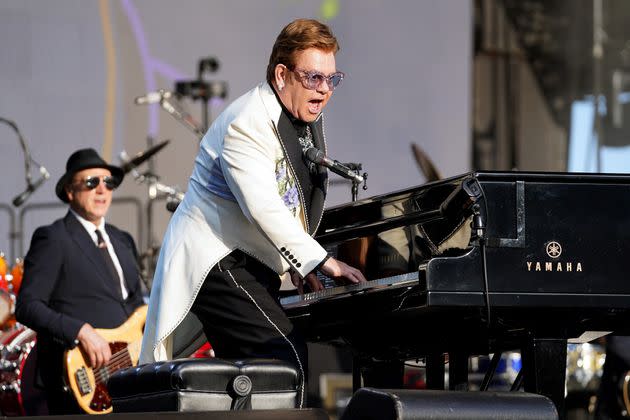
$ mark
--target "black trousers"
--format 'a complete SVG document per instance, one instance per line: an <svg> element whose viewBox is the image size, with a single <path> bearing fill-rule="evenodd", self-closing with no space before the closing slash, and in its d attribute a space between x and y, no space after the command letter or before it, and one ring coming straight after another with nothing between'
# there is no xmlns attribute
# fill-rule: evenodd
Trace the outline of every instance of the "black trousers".
<svg viewBox="0 0 630 420"><path fill-rule="evenodd" d="M272 358L288 361L296 365L305 382L306 378L308 356L305 342L295 330L279 304L278 295L280 280L275 272L252 257L239 250L235 250L219 262L208 274L191 309L200 320L207 338L214 350L217 357L230 359L247 358Z"/></svg>

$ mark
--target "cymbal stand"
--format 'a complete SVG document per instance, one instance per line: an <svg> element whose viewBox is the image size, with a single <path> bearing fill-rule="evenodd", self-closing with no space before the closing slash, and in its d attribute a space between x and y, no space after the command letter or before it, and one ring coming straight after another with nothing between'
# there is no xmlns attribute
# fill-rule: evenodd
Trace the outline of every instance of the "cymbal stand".
<svg viewBox="0 0 630 420"><path fill-rule="evenodd" d="M141 174L135 167L130 172L138 184L148 184L148 200L146 208L147 232L146 244L148 249L139 256L142 263L142 274L145 279L151 279L156 262L160 247L159 243L155 239L153 230L153 218L152 213L153 203L157 200L166 199L166 206L169 211L174 204L175 209L178 203L182 201L185 194L178 187L174 187L164 184L159 181L159 177L155 174L154 167L153 157L148 159L149 170ZM120 157L123 162L128 161L129 157L125 151L121 151ZM152 138L148 137L147 142L151 148L153 142ZM144 264L144 259L148 259L148 264ZM150 284L146 284L147 287L150 291Z"/></svg>

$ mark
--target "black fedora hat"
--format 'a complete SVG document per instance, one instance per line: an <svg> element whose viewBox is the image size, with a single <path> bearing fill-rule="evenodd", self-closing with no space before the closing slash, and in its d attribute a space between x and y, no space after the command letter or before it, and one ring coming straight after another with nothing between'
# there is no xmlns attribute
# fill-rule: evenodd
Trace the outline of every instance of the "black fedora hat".
<svg viewBox="0 0 630 420"><path fill-rule="evenodd" d="M66 203L69 201L64 187L71 181L74 174L84 169L97 168L104 168L109 170L116 181L117 185L121 183L124 177L124 171L119 167L111 165L101 158L95 150L91 148L84 149L81 149L73 153L68 159L66 166L66 172L59 180L56 185L55 191L58 198L62 201Z"/></svg>

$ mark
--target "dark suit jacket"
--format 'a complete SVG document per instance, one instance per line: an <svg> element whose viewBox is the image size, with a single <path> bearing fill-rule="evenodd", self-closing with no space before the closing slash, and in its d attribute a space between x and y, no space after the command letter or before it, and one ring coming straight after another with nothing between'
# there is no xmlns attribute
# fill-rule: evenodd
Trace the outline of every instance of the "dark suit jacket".
<svg viewBox="0 0 630 420"><path fill-rule="evenodd" d="M60 375L61 355L65 349L74 347L74 341L82 325L87 322L95 328L115 328L122 324L136 308L143 303L137 261L137 253L133 239L130 235L109 224L105 226L123 271L129 296L124 302L109 273L104 258L88 233L75 216L69 212L66 216L50 225L41 227L34 232L29 250L25 258L23 281L16 303L16 319L37 332L38 348L38 366L46 365L48 374ZM46 372L41 371L43 381Z"/></svg>

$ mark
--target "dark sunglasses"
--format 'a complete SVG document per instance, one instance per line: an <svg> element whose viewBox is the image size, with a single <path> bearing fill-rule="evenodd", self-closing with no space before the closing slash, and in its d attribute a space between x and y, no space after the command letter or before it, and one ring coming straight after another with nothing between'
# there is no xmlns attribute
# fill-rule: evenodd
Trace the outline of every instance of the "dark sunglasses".
<svg viewBox="0 0 630 420"><path fill-rule="evenodd" d="M88 176L78 182L81 183L89 190L95 189L100 183L102 178L102 180L105 186L108 190L113 190L119 186L118 181L114 177L110 176L105 176L101 177L95 176Z"/></svg>
<svg viewBox="0 0 630 420"><path fill-rule="evenodd" d="M320 72L316 71L309 71L297 68L291 70L296 73L300 78L304 87L310 90L315 90L319 88L325 81L331 91L335 89L340 84L344 77L344 72L336 72L326 76Z"/></svg>

